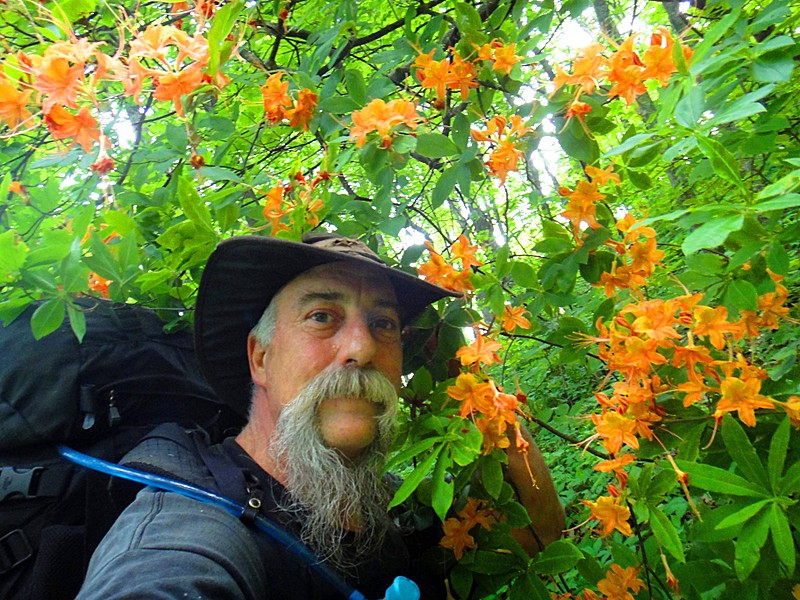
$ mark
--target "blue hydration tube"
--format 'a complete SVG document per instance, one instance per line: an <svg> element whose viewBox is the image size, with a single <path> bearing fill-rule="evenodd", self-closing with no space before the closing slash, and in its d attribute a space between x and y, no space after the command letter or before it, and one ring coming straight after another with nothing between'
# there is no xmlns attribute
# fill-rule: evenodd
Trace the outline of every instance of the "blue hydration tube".
<svg viewBox="0 0 800 600"><path fill-rule="evenodd" d="M79 465L113 476L119 477L178 494L199 501L217 506L237 518L241 518L245 511L245 507L220 494L155 474L120 465L81 453L63 445L59 445L58 449L61 456ZM261 531L282 545L310 566L337 591L350 600L367 600L364 595L346 582L331 568L320 560L308 547L264 516L259 514L255 518L254 524ZM386 593L385 600L419 600L419 590L413 582L403 577L397 577Z"/></svg>

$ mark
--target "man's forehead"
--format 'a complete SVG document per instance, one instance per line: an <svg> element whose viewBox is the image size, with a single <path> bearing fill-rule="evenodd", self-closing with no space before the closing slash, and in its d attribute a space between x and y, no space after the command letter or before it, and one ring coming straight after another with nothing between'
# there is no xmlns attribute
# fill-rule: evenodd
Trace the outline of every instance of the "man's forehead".
<svg viewBox="0 0 800 600"><path fill-rule="evenodd" d="M281 292L292 292L293 296L312 294L334 293L342 297L364 295L372 301L396 307L397 301L394 289L386 275L378 268L365 265L341 262L336 262L317 266L305 271L290 282Z"/></svg>

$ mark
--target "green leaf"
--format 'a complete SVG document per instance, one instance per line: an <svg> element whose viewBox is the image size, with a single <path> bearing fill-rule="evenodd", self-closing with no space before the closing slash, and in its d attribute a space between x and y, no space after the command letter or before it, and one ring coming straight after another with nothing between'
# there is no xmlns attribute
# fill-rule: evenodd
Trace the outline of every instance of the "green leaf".
<svg viewBox="0 0 800 600"><path fill-rule="evenodd" d="M719 142L713 139L699 135L695 136L700 149L710 160L715 173L721 178L735 185L741 190L743 194L747 194L747 189L744 184L739 173L739 167L734 156Z"/></svg>
<svg viewBox="0 0 800 600"><path fill-rule="evenodd" d="M444 170L437 181L431 194L431 202L434 208L440 207L449 196L454 188L459 176L459 171L467 167L459 162L458 164L451 166Z"/></svg>
<svg viewBox="0 0 800 600"><path fill-rule="evenodd" d="M416 151L423 156L431 158L440 158L459 154L458 148L448 137L438 133L420 133L417 137Z"/></svg>
<svg viewBox="0 0 800 600"><path fill-rule="evenodd" d="M649 504L650 512L650 524L654 535L659 544L664 548L675 558L682 563L686 562L680 538L677 531L671 521L662 511L658 506Z"/></svg>
<svg viewBox="0 0 800 600"><path fill-rule="evenodd" d="M699 463L691 463L681 460L676 461L680 469L689 473L689 485L709 491L739 496L751 496L757 498L766 498L772 496L767 491L744 478L728 471L710 465Z"/></svg>
<svg viewBox="0 0 800 600"><path fill-rule="evenodd" d="M573 568L584 558L582 552L575 546L573 542L565 540L559 540L549 545L535 558L531 564L531 568L538 574L551 575L555 575Z"/></svg>
<svg viewBox="0 0 800 600"><path fill-rule="evenodd" d="M178 182L178 199L186 217L196 225L209 232L213 232L211 215L210 211L196 190L192 181L186 177L181 177Z"/></svg>
<svg viewBox="0 0 800 600"><path fill-rule="evenodd" d="M453 461L449 452L442 452L436 464L433 475L432 488L432 507L441 521L444 522L448 511L453 502L454 488L453 480L447 471L451 468Z"/></svg>
<svg viewBox="0 0 800 600"><path fill-rule="evenodd" d="M778 495L780 488L780 482L787 454L790 435L790 421L788 415L781 423L772 437L769 450L767 470L771 489Z"/></svg>
<svg viewBox="0 0 800 600"><path fill-rule="evenodd" d="M749 526L743 528L735 544L735 550L734 567L739 581L745 581L761 559L761 550L766 540L769 530L771 515L770 511L762 511L760 515L751 522Z"/></svg>
<svg viewBox="0 0 800 600"><path fill-rule="evenodd" d="M790 49L782 49L763 54L755 59L751 64L751 73L755 81L767 83L776 82L786 82L790 80L794 66L794 59Z"/></svg>
<svg viewBox="0 0 800 600"><path fill-rule="evenodd" d="M59 298L52 298L42 303L36 310L31 317L31 328L35 339L40 339L56 330L63 322L65 315L65 304L63 300Z"/></svg>
<svg viewBox="0 0 800 600"><path fill-rule="evenodd" d="M489 575L507 573L515 568L515 566L512 554L494 552L482 550L476 550L474 561L470 567L474 572Z"/></svg>
<svg viewBox="0 0 800 600"><path fill-rule="evenodd" d="M395 494L388 507L390 509L402 503L413 493L430 471L432 467L445 446L439 446L420 463L410 474L406 476L403 483Z"/></svg>
<svg viewBox="0 0 800 600"><path fill-rule="evenodd" d="M400 465L422 454L435 444L443 439L440 435L423 439L416 442L409 447L393 456L384 467L384 472L387 472Z"/></svg>
<svg viewBox="0 0 800 600"><path fill-rule="evenodd" d="M206 68L206 74L212 77L216 74L221 64L225 58L223 50L226 39L231 32L236 22L237 18L246 5L242 0L235 0L225 4L215 12L208 34L208 60Z"/></svg>
<svg viewBox="0 0 800 600"><path fill-rule="evenodd" d="M789 193L780 197L755 204L751 208L759 212L765 212L775 210L782 210L788 208L792 208L800 206L800 194L796 193Z"/></svg>
<svg viewBox="0 0 800 600"><path fill-rule="evenodd" d="M723 244L727 238L729 234L740 230L744 222L744 215L740 214L733 214L735 215L714 216L687 236L682 245L683 252L687 255L692 254L702 249L710 248L714 248Z"/></svg>
<svg viewBox="0 0 800 600"><path fill-rule="evenodd" d="M332 96L320 102L319 107L324 112L336 115L353 113L352 112L359 109L360 107L352 98L341 96Z"/></svg>
<svg viewBox="0 0 800 600"><path fill-rule="evenodd" d="M79 342L82 342L86 332L86 320L83 311L79 310L71 300L66 303L67 312L69 319L70 326L72 330Z"/></svg>
<svg viewBox="0 0 800 600"><path fill-rule="evenodd" d="M18 277L19 271L25 262L28 251L28 247L21 241L13 230L8 230L0 234L0 285L12 282Z"/></svg>
<svg viewBox="0 0 800 600"><path fill-rule="evenodd" d="M541 579L531 572L527 572L514 582L510 590L509 600L550 600L551 596Z"/></svg>
<svg viewBox="0 0 800 600"><path fill-rule="evenodd" d="M690 129L695 128L706 109L706 102L704 90L699 86L693 86L689 91L677 104L674 115L677 122L681 125Z"/></svg>
<svg viewBox="0 0 800 600"><path fill-rule="evenodd" d="M607 158L627 152L647 141L654 137L654 134L649 134L643 133L634 135L627 139L621 144L604 153L603 158Z"/></svg>
<svg viewBox="0 0 800 600"><path fill-rule="evenodd" d="M787 469L786 473L782 479L780 487L780 494L785 495L800 492L800 462L796 462Z"/></svg>
<svg viewBox="0 0 800 600"><path fill-rule="evenodd" d="M769 480L763 465L742 426L729 413L723 416L722 429L722 435L725 446L738 468L747 480L766 490L770 488Z"/></svg>
<svg viewBox="0 0 800 600"><path fill-rule="evenodd" d="M483 474L483 485L492 498L497 498L500 493L504 481L502 467L500 461L491 457L488 457L481 462L481 466Z"/></svg>
<svg viewBox="0 0 800 600"><path fill-rule="evenodd" d="M360 71L353 69L348 69L345 73L345 87L349 96L359 107L364 105L366 103L367 93L367 87L363 76Z"/></svg>
<svg viewBox="0 0 800 600"><path fill-rule="evenodd" d="M794 542L788 520L785 514L776 503L770 507L770 527L774 548L780 560L788 569L791 574L794 570L796 561L796 556Z"/></svg>
<svg viewBox="0 0 800 600"><path fill-rule="evenodd" d="M729 515L720 521L717 526L718 529L725 529L745 523L758 514L771 500L765 499L747 505L743 508Z"/></svg>

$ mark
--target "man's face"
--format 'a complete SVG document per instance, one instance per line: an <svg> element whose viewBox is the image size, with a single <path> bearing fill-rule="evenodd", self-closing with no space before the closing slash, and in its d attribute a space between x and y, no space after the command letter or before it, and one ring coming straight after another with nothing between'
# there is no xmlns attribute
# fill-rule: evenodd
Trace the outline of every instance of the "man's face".
<svg viewBox="0 0 800 600"><path fill-rule="evenodd" d="M289 403L308 382L325 369L340 367L378 370L399 390L402 365L400 325L395 294L387 278L376 270L351 264L335 263L316 267L300 275L284 287L277 297L276 327L271 342L253 372L254 382L264 390L270 411L276 422L283 406ZM365 398L327 398L320 404L317 414L319 432L326 444L351 457L358 454L373 441L376 433L376 418L383 409Z"/></svg>

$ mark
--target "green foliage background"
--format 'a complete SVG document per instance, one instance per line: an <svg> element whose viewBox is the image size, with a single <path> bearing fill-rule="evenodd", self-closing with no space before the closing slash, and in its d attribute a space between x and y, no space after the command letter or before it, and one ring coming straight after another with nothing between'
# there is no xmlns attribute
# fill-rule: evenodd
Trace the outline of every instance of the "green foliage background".
<svg viewBox="0 0 800 600"><path fill-rule="evenodd" d="M800 526L800 436L782 411L759 411L757 427L746 429L727 416L712 443L713 417L677 408L664 432L704 519L695 519L660 446L644 443L629 480L635 536L594 536L583 500L595 500L611 479L591 469L599 459L578 444L593 434L594 392L607 375L592 349L575 345L575 332L594 333L597 318L609 318L631 299L625 291L610 300L592 285L610 262L588 244L577 248L563 219L559 186L575 186L587 164L605 167L613 160L622 180L600 206L597 244L614 235L613 221L629 210L655 228L666 256L644 293L651 298L670 298L687 289L704 293L703 304L726 306L731 313L755 308L757 297L775 289L766 269L786 277L791 318L747 347L748 359L768 370L762 392L781 401L800 393L798 286L800 246L800 137L798 7L785 0L690 3L684 12L677 2L488 0L484 2L327 0L320 2L230 2L219 6L204 34L210 41L210 69L218 68L232 80L220 91L206 84L184 98L185 118L147 92L138 106L114 83L103 83L92 108L110 142L115 169L102 178L88 169L98 155L53 139L42 126L0 133L0 319L10 321L33 301L42 301L32 323L37 336L47 335L68 317L75 333L82 336L84 318L72 298L87 293L90 271L110 280L110 298L159 308L170 328L189 324L202 265L218 241L234 234L269 232L263 214L265 191L301 172L310 180L322 170L335 176L315 188L325 229L362 239L408 271L425 259L423 238L443 252L461 233L481 246L484 263L473 275L476 290L470 306L443 303L420 321L409 355L408 419L397 442L396 464L407 464L421 513L437 519L455 513L468 494L486 498L510 516L506 526L477 534L479 544L452 570L452 590L461 597L545 598L594 588L612 563L640 567L646 586L636 598L788 598L797 579L796 556ZM508 391L519 386L527 394L531 420L569 514L567 537L531 560L507 536L508 526L524 524L500 469L503 454L480 455L480 434L460 418L444 392L452 377L447 361L464 341L462 327L499 318L506 302L527 307L532 328L504 336L504 363L492 373ZM636 32L644 41L656 26L667 26L695 51L664 88L653 83L631 108L599 91L582 99L593 107L585 126L564 116L574 90L564 88L551 97L548 86L557 65L569 69L576 30L611 46ZM16 51L40 55L51 42L67 40L67 28L112 52L135 32L182 17L187 32L193 27L190 13L170 15L168 3L127 4L89 0L34 3L6 0L0 20L3 73L20 79ZM437 107L409 68L418 54L455 48L465 57L492 39L514 44L522 60L508 75L484 68L466 102L454 93ZM427 120L414 136L401 134L388 150L374 140L359 149L349 139L350 114L375 98L415 100ZM485 174L484 147L468 135L493 115L521 114L536 131L526 139L525 158L503 188ZM319 110L308 132L266 122L259 88L276 69L287 72L291 93L307 87L319 94ZM680 593L667 587L662 551L680 582ZM299 212L286 236L296 238L311 227ZM25 195L8 191L13 181L25 185ZM193 153L205 158L200 169L189 164Z"/></svg>

